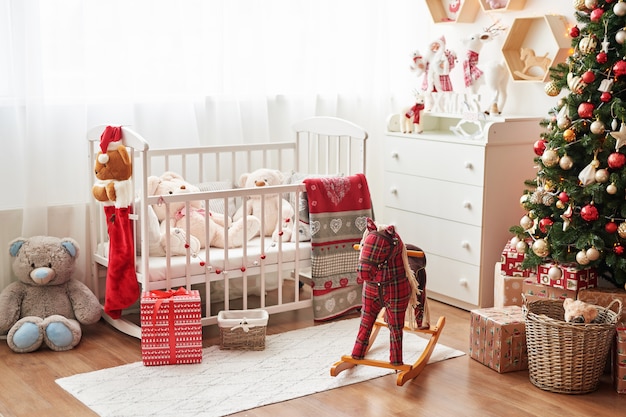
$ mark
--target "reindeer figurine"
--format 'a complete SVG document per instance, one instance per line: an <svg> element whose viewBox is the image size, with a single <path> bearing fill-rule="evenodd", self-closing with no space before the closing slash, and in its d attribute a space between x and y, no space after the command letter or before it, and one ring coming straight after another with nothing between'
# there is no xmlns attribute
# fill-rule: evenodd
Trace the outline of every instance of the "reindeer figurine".
<svg viewBox="0 0 626 417"><path fill-rule="evenodd" d="M505 29L501 27L495 27L497 22L492 25L481 32L472 34L469 38L465 39L464 43L467 47L467 54L463 63L464 79L465 85L471 94L478 95L479 90L484 86L495 93L490 102L488 110L484 110L486 114L500 114L504 107L507 97L508 74L505 66L501 63L489 62L485 66L483 71L478 66L480 52L485 43L489 42L501 32Z"/></svg>
<svg viewBox="0 0 626 417"><path fill-rule="evenodd" d="M414 88L413 93L415 100L415 104L412 106L403 108L400 113L400 131L403 133L422 133L423 131L421 120L422 114L425 108L425 103L424 94L420 91Z"/></svg>

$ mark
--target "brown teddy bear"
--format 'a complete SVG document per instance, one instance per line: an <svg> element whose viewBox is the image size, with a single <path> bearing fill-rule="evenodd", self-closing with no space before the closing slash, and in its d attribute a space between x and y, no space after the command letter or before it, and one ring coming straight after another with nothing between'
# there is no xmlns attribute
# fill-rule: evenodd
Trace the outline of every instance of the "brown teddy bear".
<svg viewBox="0 0 626 417"><path fill-rule="evenodd" d="M264 219L265 229L265 236L271 236L274 241L280 240L286 242L291 240L294 226L290 223L295 213L292 205L286 200L281 198L279 194L265 196L265 203ZM262 168L249 173L244 173L239 177L238 187L249 188L282 185L284 178L282 173L278 170ZM260 218L262 211L262 201L261 197L257 195L250 198L246 206L247 215L251 215ZM243 205L237 211L233 217L236 220L243 217ZM279 208L282 204L282 211L279 219Z"/></svg>
<svg viewBox="0 0 626 417"><path fill-rule="evenodd" d="M579 323L591 323L595 321L598 315L598 311L596 306L587 303L580 300L575 300L570 298L566 298L563 303L564 309L565 310L564 317L566 322Z"/></svg>
<svg viewBox="0 0 626 417"><path fill-rule="evenodd" d="M228 239L228 248L241 247L244 243L244 227L247 227L247 240L252 239L260 231L260 220L253 216L247 216L245 220L241 218L233 222L226 215L205 210L203 201L192 201L189 209L190 221L190 239L189 244L193 247L196 240L201 248L208 246L222 248L226 247L226 235ZM186 227L186 213L184 201L170 204L170 218L166 220L165 205L154 204L152 207L161 225L161 239L165 238L165 228L170 226L170 232L172 248L178 247L179 251L183 250L178 238L183 235ZM199 188L187 182L180 174L169 171L159 177L155 176L148 177L148 195L153 196L199 192ZM206 241L206 218L209 222L209 239Z"/></svg>
<svg viewBox="0 0 626 417"><path fill-rule="evenodd" d="M18 279L5 288L0 295L0 333L7 333L7 343L12 350L19 353L25 353L37 350L44 344L54 351L63 351L71 349L80 342L82 335L81 326L96 323L101 317L102 308L98 300L85 284L72 278L76 260L79 254L79 247L76 241L70 238L60 238L45 236L36 236L29 238L18 238L9 243L9 253L13 260L13 270Z"/></svg>
<svg viewBox="0 0 626 417"><path fill-rule="evenodd" d="M103 134L101 141L101 150L98 154L95 163L94 170L97 180L92 189L92 193L95 199L101 202L116 202L115 206L129 206L132 202L133 195L131 185L129 180L132 175L132 162L128 151L121 141L121 128L116 128L108 127Z"/></svg>

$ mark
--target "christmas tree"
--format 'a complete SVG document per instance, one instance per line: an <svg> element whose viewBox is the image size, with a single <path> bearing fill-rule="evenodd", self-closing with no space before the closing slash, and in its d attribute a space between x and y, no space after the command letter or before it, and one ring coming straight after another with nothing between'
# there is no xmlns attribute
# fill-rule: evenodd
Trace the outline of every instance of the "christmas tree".
<svg viewBox="0 0 626 417"><path fill-rule="evenodd" d="M526 255L522 267L526 269L548 262L554 263L549 273L559 277L559 264L571 263L580 268L595 267L603 277L620 288L626 285L626 49L626 2L622 0L574 0L576 24L568 30L572 41L572 53L565 62L550 68L550 80L545 87L546 94L555 97L567 89L541 123L545 130L534 146L538 170L536 179L526 181L527 187L519 202L526 211L519 224L510 228L515 235L513 245Z"/></svg>

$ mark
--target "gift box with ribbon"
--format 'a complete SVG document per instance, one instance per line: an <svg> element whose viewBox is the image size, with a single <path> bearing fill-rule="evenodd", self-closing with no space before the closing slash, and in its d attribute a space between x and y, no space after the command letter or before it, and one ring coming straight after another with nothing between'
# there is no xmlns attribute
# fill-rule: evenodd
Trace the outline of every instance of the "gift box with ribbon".
<svg viewBox="0 0 626 417"><path fill-rule="evenodd" d="M141 302L141 347L143 364L147 366L200 363L202 359L201 301L199 291L186 289L182 287L176 290L161 291L157 290L142 293Z"/></svg>

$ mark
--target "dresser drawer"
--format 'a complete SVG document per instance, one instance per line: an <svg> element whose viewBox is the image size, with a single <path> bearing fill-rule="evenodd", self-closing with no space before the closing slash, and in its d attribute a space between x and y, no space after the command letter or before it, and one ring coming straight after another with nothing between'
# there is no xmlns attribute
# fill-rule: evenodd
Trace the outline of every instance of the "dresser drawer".
<svg viewBox="0 0 626 417"><path fill-rule="evenodd" d="M385 146L385 167L386 171L402 173L479 186L483 185L485 149L483 146L469 145L454 143L431 141L418 138L410 138L387 136Z"/></svg>
<svg viewBox="0 0 626 417"><path fill-rule="evenodd" d="M386 207L384 219L386 223L397 225L397 230L403 241L418 246L429 253L458 260L469 264L480 265L481 237L481 227L440 219Z"/></svg>
<svg viewBox="0 0 626 417"><path fill-rule="evenodd" d="M385 187L387 194L383 196L386 206L390 207L473 225L481 227L483 206L482 201L483 187L462 184L390 172L385 172Z"/></svg>
<svg viewBox="0 0 626 417"><path fill-rule="evenodd" d="M427 283L426 288L427 296L437 299L433 292L473 305L479 305L480 283L480 271L479 267L436 255L432 255L428 252L427 248L423 248L426 254L427 267L426 265Z"/></svg>

